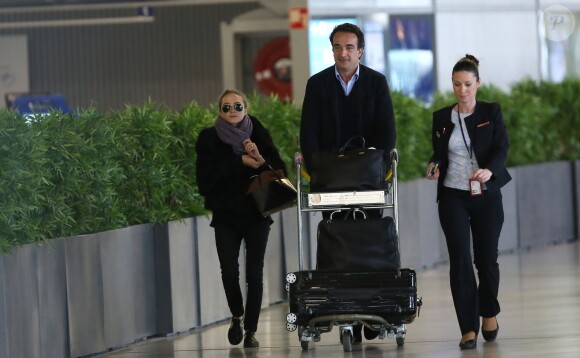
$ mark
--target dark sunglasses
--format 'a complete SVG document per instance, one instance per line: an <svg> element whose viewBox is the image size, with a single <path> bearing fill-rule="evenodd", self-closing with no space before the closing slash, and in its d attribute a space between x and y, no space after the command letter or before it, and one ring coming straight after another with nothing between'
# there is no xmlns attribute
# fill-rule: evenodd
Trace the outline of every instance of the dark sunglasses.
<svg viewBox="0 0 580 358"><path fill-rule="evenodd" d="M227 113L233 108L234 109L238 112L242 112L244 109L244 105L240 103L236 103L232 105L228 104L224 104L221 108L222 112Z"/></svg>

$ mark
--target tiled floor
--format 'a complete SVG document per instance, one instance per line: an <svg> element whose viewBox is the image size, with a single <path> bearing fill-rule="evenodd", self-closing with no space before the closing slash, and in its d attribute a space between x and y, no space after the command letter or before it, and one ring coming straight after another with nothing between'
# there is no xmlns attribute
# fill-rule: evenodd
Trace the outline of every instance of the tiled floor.
<svg viewBox="0 0 580 358"><path fill-rule="evenodd" d="M320 342L312 343L307 351L303 351L296 332L289 333L285 329L286 303L263 310L257 335L261 345L259 349L246 349L229 346L227 339L228 322L173 337L150 339L98 357L122 358L249 357L403 357L451 358L456 357L541 357L580 358L580 244L575 242L514 253L500 255L501 284L500 297L502 311L498 317L500 329L497 342L487 343L480 337L477 349L468 351L459 351L458 346L460 335L451 300L448 282L448 266L443 265L435 269L418 272L418 289L424 303L418 318L407 327L407 338L403 347L398 348L393 339L366 341L353 347L353 352L344 352L338 336L338 329L323 334Z"/></svg>

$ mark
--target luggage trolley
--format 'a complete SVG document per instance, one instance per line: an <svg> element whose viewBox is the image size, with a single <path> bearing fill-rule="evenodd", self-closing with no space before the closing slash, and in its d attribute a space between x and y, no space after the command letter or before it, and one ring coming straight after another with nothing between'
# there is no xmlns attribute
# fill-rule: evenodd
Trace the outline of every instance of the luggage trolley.
<svg viewBox="0 0 580 358"><path fill-rule="evenodd" d="M302 349L307 350L310 342L320 341L321 334L332 331L334 325L339 327L339 337L345 352L351 351L354 339L353 334L353 326L359 324L378 332L378 338L382 339L386 338L395 339L398 346L403 346L406 334L406 324L412 323L419 312L423 300L417 296L416 276L415 271L409 268L401 268L385 271L361 272L332 272L312 270L304 271L304 246L302 234L302 214L306 212L354 210L361 209L391 209L397 236L399 236L398 217L397 169L398 153L394 148L390 154L392 165L392 173L386 190L330 193L303 193L301 183L302 157L300 153L296 153L295 160L297 175L297 192L299 259L299 271L288 273L286 277L286 288L289 293L289 303L290 309L287 315L286 329L290 332L297 330ZM400 242L397 238L397 248L400 252Z"/></svg>

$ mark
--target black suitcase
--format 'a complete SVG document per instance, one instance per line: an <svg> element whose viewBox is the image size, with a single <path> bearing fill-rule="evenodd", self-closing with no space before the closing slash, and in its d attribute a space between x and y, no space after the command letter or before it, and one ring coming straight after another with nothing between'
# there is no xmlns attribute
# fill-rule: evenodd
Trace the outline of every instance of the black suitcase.
<svg viewBox="0 0 580 358"><path fill-rule="evenodd" d="M377 316L394 325L407 324L413 322L417 315L420 302L417 298L417 283L415 270L408 268L402 268L379 272L341 272L301 271L288 274L286 278L288 283L290 316L296 326L309 326L314 318L317 323L327 315L330 320L338 315L345 317L349 315Z"/></svg>

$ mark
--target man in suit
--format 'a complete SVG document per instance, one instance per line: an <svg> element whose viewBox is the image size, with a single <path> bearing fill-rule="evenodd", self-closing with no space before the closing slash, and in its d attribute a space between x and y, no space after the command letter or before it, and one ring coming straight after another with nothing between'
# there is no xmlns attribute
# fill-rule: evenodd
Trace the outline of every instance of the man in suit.
<svg viewBox="0 0 580 358"><path fill-rule="evenodd" d="M396 137L394 112L389 89L385 75L359 63L365 48L364 34L358 26L347 23L335 27L329 37L336 64L312 76L307 83L302 110L300 133L300 144L307 171L310 166L312 153L319 151L337 151L351 137L358 135L365 137L366 146L381 149L388 153L395 147Z"/></svg>
<svg viewBox="0 0 580 358"><path fill-rule="evenodd" d="M300 143L306 170L310 169L312 154L318 151L337 152L352 136L363 136L366 146L381 149L388 153L395 148L396 136L394 112L386 76L359 63L365 48L364 34L358 26L349 23L345 23L335 27L329 37L336 64L314 75L308 80L302 109L300 133ZM355 344L362 341L361 325L354 325L353 330ZM375 339L380 332L369 329L365 326L364 334L366 339ZM382 210L373 210L371 217L382 217ZM323 217L328 218L328 212L324 212Z"/></svg>

